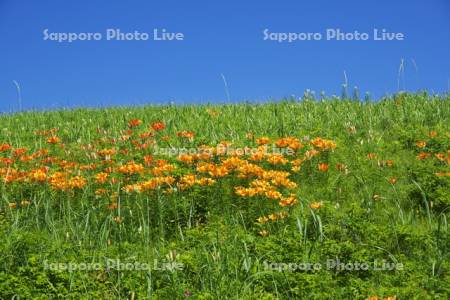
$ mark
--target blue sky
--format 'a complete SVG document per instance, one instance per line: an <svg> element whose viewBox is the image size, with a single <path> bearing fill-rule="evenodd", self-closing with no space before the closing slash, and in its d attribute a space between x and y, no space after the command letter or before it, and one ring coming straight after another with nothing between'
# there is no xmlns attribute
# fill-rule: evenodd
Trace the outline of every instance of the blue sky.
<svg viewBox="0 0 450 300"><path fill-rule="evenodd" d="M221 73L225 76L231 101L263 101L293 95L301 96L306 89L340 95L345 70L350 87L358 86L362 94L368 90L375 98L398 91L398 72L401 58L406 62L400 88L412 91L424 89L437 92L448 91L450 83L450 0L430 0L304 1L285 0L281 1L214 1L210 0L188 1L39 1L0 0L0 111L5 112L19 109L17 92L13 80L19 83L22 93L22 108L27 109L52 109L61 107L166 103L228 102ZM283 42L265 41L263 31L267 29L271 32L314 32L323 33L330 28L338 28L345 32L368 32L371 36L374 28L403 33L406 38L402 41L338 41L332 40ZM151 33L149 41L80 41L61 43L44 39L44 28L54 33L75 32L98 32L104 35L108 28L117 28L124 32L138 31ZM184 41L152 41L152 34L155 29L184 33Z"/></svg>

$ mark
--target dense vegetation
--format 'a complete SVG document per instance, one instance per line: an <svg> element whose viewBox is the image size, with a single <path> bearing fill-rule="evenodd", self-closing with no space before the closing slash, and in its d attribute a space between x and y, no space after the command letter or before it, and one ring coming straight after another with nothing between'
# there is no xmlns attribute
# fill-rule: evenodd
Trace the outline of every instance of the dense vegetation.
<svg viewBox="0 0 450 300"><path fill-rule="evenodd" d="M0 116L0 298L46 299L330 299L448 299L450 294L450 237L448 233L450 194L450 100L447 96L401 94L375 102L303 99L261 104L155 106L18 113Z"/></svg>

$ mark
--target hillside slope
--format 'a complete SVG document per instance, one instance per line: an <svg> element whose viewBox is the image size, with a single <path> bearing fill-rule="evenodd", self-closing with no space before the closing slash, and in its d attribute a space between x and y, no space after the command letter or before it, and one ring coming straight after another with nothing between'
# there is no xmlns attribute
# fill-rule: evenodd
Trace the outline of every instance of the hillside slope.
<svg viewBox="0 0 450 300"><path fill-rule="evenodd" d="M84 109L49 112L27 112L0 116L0 254L0 298L8 299L18 294L23 299L83 298L162 299L364 299L449 299L450 238L448 231L450 192L450 99L422 94L402 94L376 102L325 100L282 101L277 103L191 106L152 106L128 108Z"/></svg>

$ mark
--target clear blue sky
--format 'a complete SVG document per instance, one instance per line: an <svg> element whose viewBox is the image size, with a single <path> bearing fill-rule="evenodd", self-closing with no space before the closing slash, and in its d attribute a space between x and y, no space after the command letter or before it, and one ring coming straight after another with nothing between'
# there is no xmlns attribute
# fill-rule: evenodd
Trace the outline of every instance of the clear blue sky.
<svg viewBox="0 0 450 300"><path fill-rule="evenodd" d="M376 97L397 91L400 60L405 59L405 69L401 87L412 91L423 89L438 92L447 92L450 78L450 0L433 0L301 1L297 0L269 1L216 1L210 0L188 1L72 1L0 0L0 111L10 111L18 108L17 94L13 79L21 85L23 108L53 109L58 107L139 104L147 103L226 102L227 98L221 73L226 77L231 101L278 99L290 95L302 95L305 89L340 95L345 70L351 87L358 86L362 95L366 90ZM89 41L66 43L44 40L43 29L56 32L104 32L109 28L153 33L154 28L184 33L184 41ZM266 27L271 32L323 32L328 28L339 28L346 32L372 32L375 27L405 34L405 41L307 41L287 43L263 40Z"/></svg>

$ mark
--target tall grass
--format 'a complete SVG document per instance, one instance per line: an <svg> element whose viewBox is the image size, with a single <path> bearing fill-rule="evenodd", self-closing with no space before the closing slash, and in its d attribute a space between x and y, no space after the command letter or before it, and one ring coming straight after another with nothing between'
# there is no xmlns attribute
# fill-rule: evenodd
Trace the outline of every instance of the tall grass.
<svg viewBox="0 0 450 300"><path fill-rule="evenodd" d="M185 195L157 193L153 195L118 195L118 212L105 211L87 189L74 194L31 190L18 186L12 190L4 182L0 186L0 231L2 256L0 263L0 297L46 298L50 299L67 296L75 298L166 299L183 299L189 297L196 299L362 299L374 295L385 297L397 295L398 299L446 299L450 292L448 284L450 239L448 233L450 185L447 177L435 179L434 172L449 171L448 164L417 160L416 141L427 139L430 131L438 132L434 146L442 151L449 151L450 113L450 100L443 96L400 94L377 102L342 101L335 99L294 101L289 99L277 103L255 104L156 106L67 110L48 112L24 112L0 116L0 143L7 143L16 148L23 147L38 149L47 147L33 132L57 127L59 135L73 156L79 156L78 146L90 144L99 137L97 129L117 133L126 128L129 119L141 119L145 125L160 119L168 126L164 134L172 136L183 130L194 130L196 143L215 144L226 139L238 145L248 144L248 134L273 138L293 136L308 140L319 136L336 141L337 149L327 158L330 166L340 163L348 168L347 172L330 171L324 175L314 171L315 165L304 165L295 179L299 186L297 192L300 202L285 220L269 224L269 237L261 237L255 219L265 211L263 206L248 199L238 199L230 190L231 182L224 181L203 193ZM404 264L404 271L339 272L323 269L318 271L290 272L271 271L264 268L264 262L322 262L336 258L346 261L370 261L383 259ZM153 263L154 259L181 262L185 267L178 271L117 271L113 270L62 272L43 269L43 262L97 262L108 258ZM29 199L32 204L22 209L9 208L8 203ZM379 161L394 161L394 168L384 168ZM310 202L321 201L323 208L311 209ZM376 153L379 160L367 160L368 153ZM113 216L121 216L125 222L116 225ZM182 141L169 141L172 147L183 146ZM393 176L398 180L394 185L388 182Z"/></svg>

